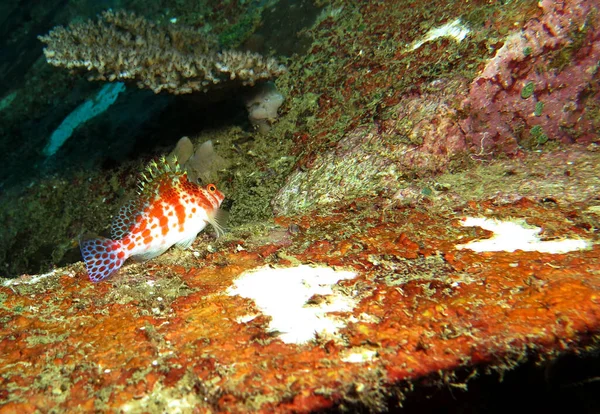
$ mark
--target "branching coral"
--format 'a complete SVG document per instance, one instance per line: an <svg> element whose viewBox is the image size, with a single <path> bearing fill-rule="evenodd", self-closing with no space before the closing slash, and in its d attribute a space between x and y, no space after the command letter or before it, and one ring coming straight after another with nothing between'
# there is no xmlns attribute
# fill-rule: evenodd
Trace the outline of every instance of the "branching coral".
<svg viewBox="0 0 600 414"><path fill-rule="evenodd" d="M114 12L110 10L102 13L98 20L71 24L67 27L58 26L44 36L38 38L48 46L43 50L47 60L50 64L71 69L88 70L90 80L117 81L135 81L140 88L148 88L157 93L163 91L175 94L183 94L223 87L229 85L252 85L258 81L269 79L282 73L286 69L271 58L266 58L258 54L231 50L218 51L218 43L215 37L192 28L173 25L164 26L155 24L132 13L122 11Z"/></svg>

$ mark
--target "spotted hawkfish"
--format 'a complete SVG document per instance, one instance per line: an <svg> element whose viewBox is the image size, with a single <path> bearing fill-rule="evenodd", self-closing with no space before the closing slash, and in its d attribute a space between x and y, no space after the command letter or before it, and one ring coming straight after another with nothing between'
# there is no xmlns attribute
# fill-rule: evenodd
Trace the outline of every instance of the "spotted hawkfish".
<svg viewBox="0 0 600 414"><path fill-rule="evenodd" d="M182 248L187 248L192 244L198 234L208 223L213 226L218 236L224 233L216 218L217 212L225 196L212 184L202 186L188 180L187 175L175 160L171 163L162 157L158 162L152 162L140 178L137 196L122 206L120 210L113 220L110 238L96 237L85 237L80 240L80 247L89 277L94 282L98 282L114 274L129 257L139 261L149 260L160 255L173 245Z"/></svg>

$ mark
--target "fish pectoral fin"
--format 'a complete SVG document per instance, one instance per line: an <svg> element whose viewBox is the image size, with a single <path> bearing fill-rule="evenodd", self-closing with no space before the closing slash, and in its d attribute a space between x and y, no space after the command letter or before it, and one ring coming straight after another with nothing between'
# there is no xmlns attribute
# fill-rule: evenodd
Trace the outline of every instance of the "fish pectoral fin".
<svg viewBox="0 0 600 414"><path fill-rule="evenodd" d="M208 218L207 222L212 225L212 226L215 230L217 237L217 238L223 236L225 233L225 228L219 223L218 218L217 216L213 217L208 217Z"/></svg>
<svg viewBox="0 0 600 414"><path fill-rule="evenodd" d="M180 249L186 249L190 247L193 243L195 240L197 235L195 235L187 239L184 239L175 244L176 247Z"/></svg>
<svg viewBox="0 0 600 414"><path fill-rule="evenodd" d="M152 259L164 253L169 247L165 247L158 250L149 251L145 253L135 255L131 256L132 259L139 262L144 262L148 260Z"/></svg>

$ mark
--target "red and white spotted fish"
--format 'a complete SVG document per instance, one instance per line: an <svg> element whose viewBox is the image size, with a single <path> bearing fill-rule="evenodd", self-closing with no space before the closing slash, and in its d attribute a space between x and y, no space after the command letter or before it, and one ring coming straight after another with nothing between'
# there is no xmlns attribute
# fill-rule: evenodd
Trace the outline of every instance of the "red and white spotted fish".
<svg viewBox="0 0 600 414"><path fill-rule="evenodd" d="M112 223L110 239L102 237L80 240L80 248L90 279L96 283L115 273L129 257L141 261L147 260L158 256L174 245L184 249L191 245L200 231L208 224L213 225L218 237L224 232L215 217L224 197L214 184L204 186L188 181L187 174L181 169L176 161L170 164L163 157L158 163L153 161L148 168L148 175L142 174L138 196L122 207Z"/></svg>

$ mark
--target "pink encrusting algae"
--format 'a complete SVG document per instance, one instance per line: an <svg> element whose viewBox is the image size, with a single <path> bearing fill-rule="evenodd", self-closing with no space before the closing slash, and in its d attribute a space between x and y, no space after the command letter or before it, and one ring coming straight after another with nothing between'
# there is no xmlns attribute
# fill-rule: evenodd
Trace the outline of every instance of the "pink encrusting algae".
<svg viewBox="0 0 600 414"><path fill-rule="evenodd" d="M154 162L148 167L149 177L143 173L138 197L123 206L113 221L111 229L111 239L99 237L83 239L79 242L90 280L97 283L115 273L129 257L142 261L157 257L173 245L183 248L189 247L193 242L200 231L209 223L214 227L219 236L223 231L215 217L224 197L214 184L203 186L189 181L186 173L182 171L177 162L169 163L163 157L158 163Z"/></svg>

